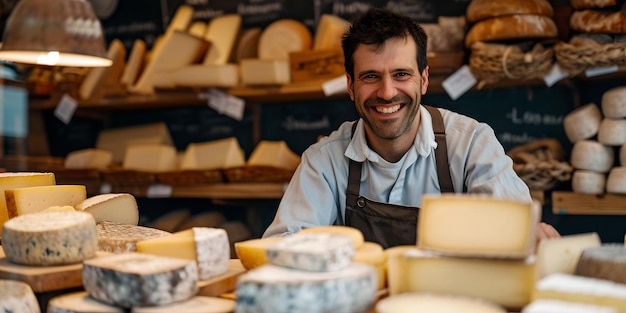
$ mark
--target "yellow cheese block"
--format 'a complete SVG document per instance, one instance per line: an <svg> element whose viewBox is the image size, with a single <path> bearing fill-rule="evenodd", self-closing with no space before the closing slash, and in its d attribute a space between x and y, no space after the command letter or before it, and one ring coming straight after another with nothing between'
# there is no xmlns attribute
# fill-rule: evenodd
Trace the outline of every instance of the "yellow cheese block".
<svg viewBox="0 0 626 313"><path fill-rule="evenodd" d="M82 149L70 152L65 158L64 163L65 168L72 169L105 169L111 165L113 158L112 152L104 149L89 148L87 149Z"/></svg>
<svg viewBox="0 0 626 313"><path fill-rule="evenodd" d="M140 39L136 39L133 44L125 67L119 82L127 87L134 85L144 65L144 60L147 52L147 48L145 42Z"/></svg>
<svg viewBox="0 0 626 313"><path fill-rule="evenodd" d="M350 26L350 22L338 16L330 14L323 14L321 16L315 33L313 45L313 50L341 50L341 41L343 36Z"/></svg>
<svg viewBox="0 0 626 313"><path fill-rule="evenodd" d="M590 233L568 235L557 238L544 239L539 242L537 253L537 264L538 278L542 278L554 273L559 273L574 274L578 261L583 250L589 247L597 247L601 245L601 241L599 235L594 232Z"/></svg>
<svg viewBox="0 0 626 313"><path fill-rule="evenodd" d="M42 213L49 212L69 212L76 211L76 209L72 206L67 205L63 206L52 206L45 209L41 211Z"/></svg>
<svg viewBox="0 0 626 313"><path fill-rule="evenodd" d="M205 65L195 64L183 67L173 72L172 76L173 82L176 86L183 87L233 87L239 84L239 66L235 64Z"/></svg>
<svg viewBox="0 0 626 313"><path fill-rule="evenodd" d="M9 219L9 213L8 213L5 195L5 190L33 186L47 186L56 184L55 176L54 173L19 172L6 172L4 173L0 173L0 238L3 224Z"/></svg>
<svg viewBox="0 0 626 313"><path fill-rule="evenodd" d="M289 61L289 52L297 52L311 49L312 45L312 35L308 28L301 22L291 19L279 19L270 24L263 30L258 42L258 55L260 59L267 60L276 60Z"/></svg>
<svg viewBox="0 0 626 313"><path fill-rule="evenodd" d="M262 140L257 145L246 162L248 166L264 166L280 168L287 170L294 171L300 163L300 156L292 151L286 143L285 141L274 141Z"/></svg>
<svg viewBox="0 0 626 313"><path fill-rule="evenodd" d="M10 218L22 215L40 212L52 206L64 206L66 205L76 207L82 201L86 199L86 187L83 185L54 185L48 186L27 187L5 190L5 194L8 213Z"/></svg>
<svg viewBox="0 0 626 313"><path fill-rule="evenodd" d="M107 81L119 81L125 66L127 52L123 43L119 39L114 39L110 44L107 51L107 58L113 60L113 64L109 67L91 67L82 82L79 89L79 95L81 99L88 99L100 95L104 95L103 88Z"/></svg>
<svg viewBox="0 0 626 313"><path fill-rule="evenodd" d="M76 210L80 211L84 211L92 214L97 222L108 221L122 224L137 225L139 218L138 206L135 198L132 194L124 193L112 193L110 194L100 194L88 198L75 205Z"/></svg>
<svg viewBox="0 0 626 313"><path fill-rule="evenodd" d="M270 263L266 255L266 251L267 247L283 240L283 237L270 237L268 238L259 238L236 242L234 244L235 251L237 256L241 261L243 266L248 270Z"/></svg>
<svg viewBox="0 0 626 313"><path fill-rule="evenodd" d="M100 132L96 144L96 148L111 151L113 158L113 162L118 163L122 163L125 155L127 146L134 144L163 144L172 145L173 143L168 129L166 123L153 123L147 124L107 129Z"/></svg>
<svg viewBox="0 0 626 313"><path fill-rule="evenodd" d="M328 226L320 226L302 229L297 233L328 233L346 236L350 238L353 242L355 249L359 249L364 246L365 243L363 233L358 229L353 227L336 225L332 225Z"/></svg>
<svg viewBox="0 0 626 313"><path fill-rule="evenodd" d="M391 285L389 282L389 277L400 277L406 273L400 272L404 270L406 266L402 266L404 261L400 257L407 251L416 249L416 245L400 245L385 249L384 251L387 260L385 270L386 270L385 277L385 282L387 289L388 287L389 294L399 294L401 289L406 287L402 284L395 283Z"/></svg>
<svg viewBox="0 0 626 313"><path fill-rule="evenodd" d="M244 59L240 61L241 79L242 84L247 85L269 85L286 84L291 81L290 63L285 60L272 60L250 59Z"/></svg>
<svg viewBox="0 0 626 313"><path fill-rule="evenodd" d="M235 137L230 137L222 139L199 143L190 143L185 150L181 161L180 170L210 170L244 166L245 164L245 155L238 141Z"/></svg>
<svg viewBox="0 0 626 313"><path fill-rule="evenodd" d="M420 248L454 256L489 257L524 259L534 252L536 241L536 235L541 209L539 202L522 202L496 198L486 195L468 195L445 194L423 196L418 219L417 244Z"/></svg>
<svg viewBox="0 0 626 313"><path fill-rule="evenodd" d="M221 65L226 64L229 60L237 40L242 21L241 15L237 14L226 14L212 18L208 24L204 35L204 39L211 43L202 63L205 65Z"/></svg>
<svg viewBox="0 0 626 313"><path fill-rule="evenodd" d="M129 145L126 150L123 163L123 168L131 170L160 173L161 172L174 171L177 167L178 152L174 146L165 144L138 144L136 145Z"/></svg>

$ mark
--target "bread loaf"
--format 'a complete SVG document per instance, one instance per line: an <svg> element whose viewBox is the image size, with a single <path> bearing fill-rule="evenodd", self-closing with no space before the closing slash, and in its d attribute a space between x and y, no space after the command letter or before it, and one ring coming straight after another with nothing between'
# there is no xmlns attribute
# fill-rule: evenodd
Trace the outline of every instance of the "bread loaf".
<svg viewBox="0 0 626 313"><path fill-rule="evenodd" d="M616 4L616 0L571 0L571 4L573 8L578 9L603 8L612 6Z"/></svg>
<svg viewBox="0 0 626 313"><path fill-rule="evenodd" d="M473 23L487 18L507 15L522 14L544 15L542 16L552 17L554 13L552 6L547 0L525 0L521 1L517 0L500 0L496 1L490 0L472 0L468 6L466 11L467 21Z"/></svg>
<svg viewBox="0 0 626 313"><path fill-rule="evenodd" d="M517 39L526 39L555 38L559 34L555 22L549 17L538 15L519 15L513 15L494 17L483 20L473 25L467 34L465 41L466 48L470 48L474 42L483 41L512 40Z"/></svg>
<svg viewBox="0 0 626 313"><path fill-rule="evenodd" d="M571 29L578 32L599 33L608 33L613 34L626 33L626 15L622 12L609 12L594 10L583 10L579 11L574 11L570 18L570 25Z"/></svg>

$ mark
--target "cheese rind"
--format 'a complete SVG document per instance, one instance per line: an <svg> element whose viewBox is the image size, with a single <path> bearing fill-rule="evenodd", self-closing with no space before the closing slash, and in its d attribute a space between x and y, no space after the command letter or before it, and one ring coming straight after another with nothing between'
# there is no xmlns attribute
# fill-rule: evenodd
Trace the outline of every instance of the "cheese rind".
<svg viewBox="0 0 626 313"><path fill-rule="evenodd" d="M593 140L580 140L573 144L570 160L572 166L577 169L587 170L602 173L608 173L614 164L614 153L612 147L603 144Z"/></svg>
<svg viewBox="0 0 626 313"><path fill-rule="evenodd" d="M164 305L188 299L195 295L198 289L198 275L196 263L187 259L165 257L147 254L135 253L125 253L85 260L83 264L82 276L83 286L90 296L94 298L109 304L126 308L138 306L151 306Z"/></svg>
<svg viewBox="0 0 626 313"><path fill-rule="evenodd" d="M137 225L139 220L138 206L135 198L132 194L124 193L114 193L110 194L100 194L88 198L75 205L76 210L88 212L94 216L96 222L107 221L132 225Z"/></svg>
<svg viewBox="0 0 626 313"><path fill-rule="evenodd" d="M390 296L379 301L376 305L376 313L402 313L425 312L450 313L462 312L465 313L506 313L507 311L503 308L490 302L474 298L457 296L453 296L442 294L414 293L405 293L403 294Z"/></svg>
<svg viewBox="0 0 626 313"><path fill-rule="evenodd" d="M163 144L135 144L127 146L125 156L124 154L123 168L131 170L159 173L161 172L174 171L177 167L177 159L178 153L176 149L173 145Z"/></svg>
<svg viewBox="0 0 626 313"><path fill-rule="evenodd" d="M356 250L363 246L365 241L362 233L359 229L352 227L348 226L334 225L329 226L319 226L315 227L305 228L297 232L300 234L325 233L340 235L345 236L351 239Z"/></svg>
<svg viewBox="0 0 626 313"><path fill-rule="evenodd" d="M169 235L171 234L169 232L154 228L127 224L123 224L107 221L101 221L96 224L98 243L98 250L118 254L128 252L137 252L136 243L139 241Z"/></svg>
<svg viewBox="0 0 626 313"><path fill-rule="evenodd" d="M351 264L355 249L351 239L345 236L321 233L315 234L305 234L297 233L294 235L286 238L280 242L267 247L266 252L269 262L274 265L307 271L319 272L334 271L342 269Z"/></svg>
<svg viewBox="0 0 626 313"><path fill-rule="evenodd" d="M626 166L621 166L617 167L613 167L609 172L606 184L606 192L614 194L626 194Z"/></svg>
<svg viewBox="0 0 626 313"><path fill-rule="evenodd" d="M0 173L0 233L3 225L9 218L9 214L6 205L5 190L25 187L36 186L55 185L56 182L54 173L19 172L7 172L3 173Z"/></svg>
<svg viewBox="0 0 626 313"><path fill-rule="evenodd" d="M606 118L622 118L626 117L626 86L612 88L603 93L601 102L602 112Z"/></svg>
<svg viewBox="0 0 626 313"><path fill-rule="evenodd" d="M541 240L538 245L537 254L537 268L538 278L542 278L554 273L559 273L574 274L578 261L583 250L587 248L601 246L601 241L599 236L596 232L582 234L568 235L557 238L550 238Z"/></svg>
<svg viewBox="0 0 626 313"><path fill-rule="evenodd" d="M76 212L52 212L22 215L11 219L4 224L2 242L5 255L8 260L17 264L42 266L47 265L56 265L77 263L95 256L97 248L97 235L95 221L89 213L74 211Z"/></svg>
<svg viewBox="0 0 626 313"><path fill-rule="evenodd" d="M605 190L606 182L606 174L592 171L584 170L575 170L572 176L572 189L575 193L588 194L604 194Z"/></svg>
<svg viewBox="0 0 626 313"><path fill-rule="evenodd" d="M613 243L615 244L604 244L599 246L589 247L583 250L576 265L575 271L571 274L582 276L607 280L622 284L626 284L626 246L622 244Z"/></svg>
<svg viewBox="0 0 626 313"><path fill-rule="evenodd" d="M577 108L566 115L563 121L565 132L570 142L574 143L580 140L591 138L597 134L602 118L602 114L596 104L592 103L587 104Z"/></svg>
<svg viewBox="0 0 626 313"><path fill-rule="evenodd" d="M237 256L241 261L245 269L250 270L263 265L270 264L266 254L267 247L283 240L283 237L270 237L268 238L262 238L252 239L236 242L234 244L235 251Z"/></svg>
<svg viewBox="0 0 626 313"><path fill-rule="evenodd" d="M47 304L47 313L125 313L124 309L106 304L96 300L94 298L90 297L88 293L84 291L78 291L64 294L53 297Z"/></svg>
<svg viewBox="0 0 626 313"><path fill-rule="evenodd" d="M67 205L75 207L82 201L86 199L86 187L83 185L52 185L50 186L45 186L27 187L5 190L6 201L9 218L12 218L21 215L40 212L51 206L63 206Z"/></svg>
<svg viewBox="0 0 626 313"><path fill-rule="evenodd" d="M24 282L6 279L0 279L0 311L7 312L41 313L38 301L33 291L29 285Z"/></svg>
<svg viewBox="0 0 626 313"><path fill-rule="evenodd" d="M169 313L173 312L190 313L230 313L235 311L235 301L228 299L215 297L199 296L195 296L190 299L168 305L147 307L135 307L131 309L131 313Z"/></svg>
<svg viewBox="0 0 626 313"><path fill-rule="evenodd" d="M598 130L597 138L599 142L606 145L615 146L620 146L626 143L626 119L622 118L604 118L601 123Z"/></svg>

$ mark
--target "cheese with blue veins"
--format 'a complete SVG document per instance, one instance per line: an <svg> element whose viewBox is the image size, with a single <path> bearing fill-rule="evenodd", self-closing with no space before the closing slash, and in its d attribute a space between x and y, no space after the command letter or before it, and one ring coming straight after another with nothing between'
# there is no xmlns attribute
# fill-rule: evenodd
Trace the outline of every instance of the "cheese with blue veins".
<svg viewBox="0 0 626 313"><path fill-rule="evenodd" d="M268 259L271 264L307 271L335 271L346 267L351 263L355 253L355 249L351 239L345 236L322 233L316 234L296 234L266 248L266 252Z"/></svg>
<svg viewBox="0 0 626 313"><path fill-rule="evenodd" d="M0 282L0 312L17 312L40 313L40 308L36 297L30 286L24 282L6 279L2 279Z"/></svg>

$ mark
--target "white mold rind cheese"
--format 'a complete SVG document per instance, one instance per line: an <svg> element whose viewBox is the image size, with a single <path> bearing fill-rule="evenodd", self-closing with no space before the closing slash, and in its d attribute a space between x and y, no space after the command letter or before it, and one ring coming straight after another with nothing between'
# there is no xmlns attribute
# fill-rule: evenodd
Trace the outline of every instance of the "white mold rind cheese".
<svg viewBox="0 0 626 313"><path fill-rule="evenodd" d="M564 121L563 119L565 133L569 140L573 143L583 139L588 139L596 135L598 131L602 118L602 114L597 105L593 103L588 104L577 108L565 116Z"/></svg>
<svg viewBox="0 0 626 313"><path fill-rule="evenodd" d="M0 282L0 312L13 312L36 313L40 313L40 308L36 297L33 291L29 285L23 282L14 280L2 279Z"/></svg>
<svg viewBox="0 0 626 313"><path fill-rule="evenodd" d="M619 167L613 167L609 172L606 184L606 189L607 193L620 194L626 194L626 166L621 166Z"/></svg>
<svg viewBox="0 0 626 313"><path fill-rule="evenodd" d="M604 194L605 190L606 182L606 174L592 171L584 170L575 170L572 176L572 189L575 193L586 194Z"/></svg>
<svg viewBox="0 0 626 313"><path fill-rule="evenodd" d="M614 118L622 118L626 117L626 86L612 88L602 94L602 111L605 117Z"/></svg>
<svg viewBox="0 0 626 313"><path fill-rule="evenodd" d="M598 134L597 138L599 142L606 145L615 146L620 146L626 143L626 119L620 118L619 119L613 118L604 118L601 123L599 127Z"/></svg>
<svg viewBox="0 0 626 313"><path fill-rule="evenodd" d="M320 272L341 270L351 264L355 251L355 249L351 239L345 236L320 233L318 234L296 234L286 238L280 242L267 247L266 254L271 264L307 271L316 271Z"/></svg>
<svg viewBox="0 0 626 313"><path fill-rule="evenodd" d="M136 245L138 241L143 240L170 235L169 232L154 228L148 227L124 224L106 221L96 223L98 242L98 250L117 254L127 252L136 252L137 248Z"/></svg>
<svg viewBox="0 0 626 313"><path fill-rule="evenodd" d="M603 144L592 140L580 140L573 145L570 163L576 169L587 170L602 173L607 173L613 167L615 158L613 149L609 146Z"/></svg>
<svg viewBox="0 0 626 313"><path fill-rule="evenodd" d="M16 264L43 266L77 263L95 256L97 248L97 232L94 218L89 213L74 211L76 212L51 212L22 215L9 220L4 224L2 239L3 248L8 260Z"/></svg>
<svg viewBox="0 0 626 313"><path fill-rule="evenodd" d="M377 283L377 276L376 271L372 266L359 263L354 263L340 271L326 272L308 272L272 265L265 265L247 272L239 277L236 290L237 297L236 313L278 313L301 312L313 313L332 312L363 312L371 307L376 297Z"/></svg>
<svg viewBox="0 0 626 313"><path fill-rule="evenodd" d="M164 305L188 299L195 295L198 290L198 275L196 263L190 260L137 253L126 253L96 258L84 261L82 273L83 286L91 297L112 305L126 308L137 306L151 306Z"/></svg>
<svg viewBox="0 0 626 313"><path fill-rule="evenodd" d="M125 313L125 309L109 305L90 297L88 293L84 291L77 291L56 296L49 301L47 305L47 313Z"/></svg>

